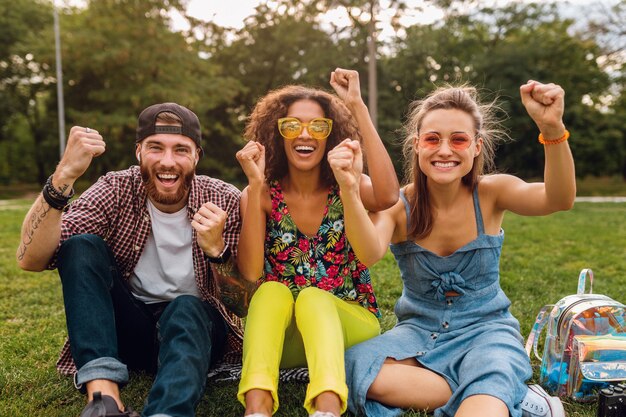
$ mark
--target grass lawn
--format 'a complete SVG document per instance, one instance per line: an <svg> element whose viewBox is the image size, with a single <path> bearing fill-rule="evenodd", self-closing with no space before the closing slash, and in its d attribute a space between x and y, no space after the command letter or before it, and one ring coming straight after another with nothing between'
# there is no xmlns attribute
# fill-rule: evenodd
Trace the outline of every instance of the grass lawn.
<svg viewBox="0 0 626 417"><path fill-rule="evenodd" d="M502 287L512 301L512 312L520 320L523 336L527 336L539 308L575 291L578 273L583 268L592 268L595 274L594 292L608 295L622 302L626 301L626 203L577 203L573 210L542 218L527 218L506 214L504 226L506 236L501 263ZM54 365L66 334L60 284L55 271L36 274L21 271L16 267L15 257L21 223L31 201L24 200L14 200L0 206L0 371L0 416L34 416L57 417L78 416L85 403L84 397L74 389L72 380L57 374ZM394 325L393 304L401 292L401 282L393 259L389 253L373 270L373 279L384 317L381 324L385 330ZM236 383L209 386L198 410L198 416L241 416L244 410L236 400ZM285 384L280 388L281 406L276 416L306 416L301 406L305 387L301 384ZM124 401L140 410L152 382L150 376L131 374L131 383L123 391ZM568 416L596 416L595 405L579 405L565 399ZM538 375L538 361L533 361L536 379ZM407 416L420 416L426 414L410 412Z"/></svg>

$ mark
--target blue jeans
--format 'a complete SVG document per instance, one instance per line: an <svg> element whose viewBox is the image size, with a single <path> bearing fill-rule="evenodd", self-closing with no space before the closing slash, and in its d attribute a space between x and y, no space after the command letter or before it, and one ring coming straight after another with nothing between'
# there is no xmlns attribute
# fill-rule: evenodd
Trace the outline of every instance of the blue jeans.
<svg viewBox="0 0 626 417"><path fill-rule="evenodd" d="M144 304L133 296L119 273L113 253L100 237L93 235L77 235L63 242L58 255L58 269L62 283L67 325L72 355L78 370L76 381L78 386L95 379L108 379L124 386L128 381L128 369L157 373L142 415L194 416L196 407L204 391L209 367L220 358L226 341L227 325L219 313L208 303L193 296L180 296L173 301L155 304Z"/></svg>

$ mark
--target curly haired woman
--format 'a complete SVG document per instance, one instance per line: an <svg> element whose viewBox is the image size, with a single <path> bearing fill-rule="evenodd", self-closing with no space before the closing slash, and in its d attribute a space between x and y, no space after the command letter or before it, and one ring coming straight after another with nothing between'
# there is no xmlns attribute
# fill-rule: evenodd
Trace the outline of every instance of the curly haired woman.
<svg viewBox="0 0 626 417"><path fill-rule="evenodd" d="M318 89L292 85L270 92L256 104L245 130L245 137L250 141L236 155L250 183L242 193L241 208L243 222L239 248L238 266L245 279L261 283L250 303L244 338L243 367L238 397L245 407L245 416L271 416L278 408L278 368L308 366L310 379L303 407L313 416L337 417L346 410L348 390L345 380L344 349L380 334L378 309L367 266L353 249L350 239L355 231L344 228L343 191L333 175L336 169L346 169L359 173L358 195L366 209L374 211L392 207L398 200L399 188L393 165L373 125L361 97L358 72L336 69L331 75L330 83L339 97ZM360 174L363 169L361 145L366 155L375 156L367 159L369 176Z"/></svg>

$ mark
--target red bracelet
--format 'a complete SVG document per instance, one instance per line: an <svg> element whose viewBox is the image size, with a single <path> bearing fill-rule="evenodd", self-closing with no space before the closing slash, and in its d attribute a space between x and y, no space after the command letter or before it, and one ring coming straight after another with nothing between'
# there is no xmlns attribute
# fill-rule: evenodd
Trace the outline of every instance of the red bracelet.
<svg viewBox="0 0 626 417"><path fill-rule="evenodd" d="M556 139L546 140L542 134L540 132L538 139L541 144L546 145L553 145L561 143L565 141L569 138L570 134L568 130L566 129L562 137Z"/></svg>

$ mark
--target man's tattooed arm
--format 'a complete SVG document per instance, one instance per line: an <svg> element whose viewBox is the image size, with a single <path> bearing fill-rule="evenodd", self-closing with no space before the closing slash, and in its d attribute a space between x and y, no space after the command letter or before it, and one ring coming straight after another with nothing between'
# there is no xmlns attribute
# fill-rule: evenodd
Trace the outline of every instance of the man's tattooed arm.
<svg viewBox="0 0 626 417"><path fill-rule="evenodd" d="M57 246L60 238L60 232L61 212L50 207L40 194L26 216L22 228L21 237L16 256L18 262L22 268L29 270L40 270L44 269ZM56 240L53 236L57 236Z"/></svg>
<svg viewBox="0 0 626 417"><path fill-rule="evenodd" d="M216 279L219 289L219 297L225 306L235 314L240 317L246 317L250 300L257 288L256 283L249 282L240 276L232 258L222 264L211 263L211 269Z"/></svg>
<svg viewBox="0 0 626 417"><path fill-rule="evenodd" d="M49 205L41 198L38 198L29 217L24 225L24 229L22 233L22 240L18 252L18 260L22 260L28 247L32 242L34 234L44 219L51 209Z"/></svg>

